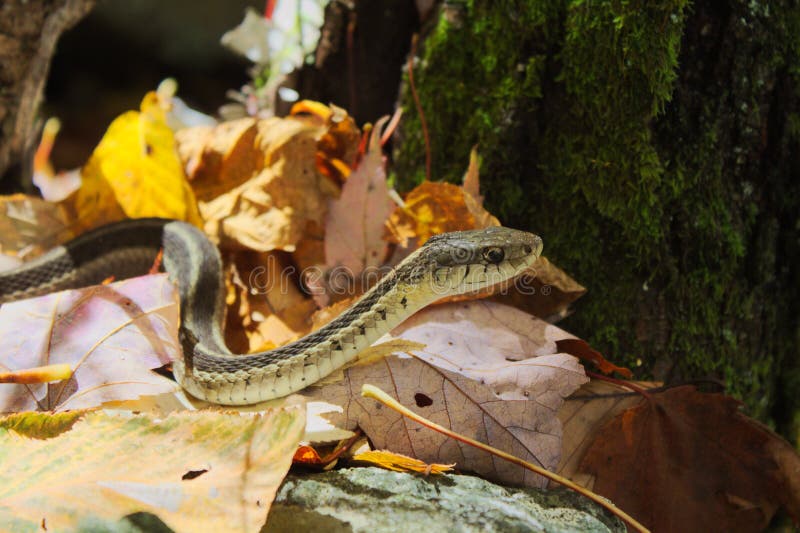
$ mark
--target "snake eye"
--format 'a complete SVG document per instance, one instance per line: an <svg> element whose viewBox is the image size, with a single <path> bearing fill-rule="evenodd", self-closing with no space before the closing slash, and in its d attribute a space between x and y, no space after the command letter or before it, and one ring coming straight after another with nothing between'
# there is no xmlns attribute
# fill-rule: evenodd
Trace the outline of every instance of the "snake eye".
<svg viewBox="0 0 800 533"><path fill-rule="evenodd" d="M503 249L499 247L489 247L484 249L483 254L484 259L491 263L497 264L504 260L505 254Z"/></svg>

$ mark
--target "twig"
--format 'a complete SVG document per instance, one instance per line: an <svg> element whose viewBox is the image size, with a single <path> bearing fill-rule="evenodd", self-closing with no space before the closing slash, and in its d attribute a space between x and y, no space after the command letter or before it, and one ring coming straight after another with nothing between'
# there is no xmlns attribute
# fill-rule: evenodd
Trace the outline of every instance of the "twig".
<svg viewBox="0 0 800 533"><path fill-rule="evenodd" d="M409 84L417 112L419 116L424 140L425 150L425 162L426 180L431 181L431 156L430 141L427 123L415 85L413 73L413 65L416 54L418 36L415 34L412 38L411 50L409 55L408 66L408 70Z"/></svg>
<svg viewBox="0 0 800 533"><path fill-rule="evenodd" d="M622 520L637 531L650 533L648 529L608 500L593 492L576 484L568 479L507 453L475 440L457 433L424 418L403 406L393 398L377 387L365 383L362 387L362 396L379 401L390 408L424 426L439 432L458 441L463 442L535 472L542 476L567 487L583 495L609 511Z"/></svg>

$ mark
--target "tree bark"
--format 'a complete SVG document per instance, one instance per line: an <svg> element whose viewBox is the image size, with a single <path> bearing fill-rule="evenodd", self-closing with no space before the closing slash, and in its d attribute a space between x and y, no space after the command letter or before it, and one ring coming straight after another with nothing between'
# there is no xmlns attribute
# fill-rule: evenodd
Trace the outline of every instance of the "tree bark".
<svg viewBox="0 0 800 533"><path fill-rule="evenodd" d="M538 232L545 241L545 254L590 290L564 325L619 363L631 366L638 376L677 381L699 378L723 379L729 391L743 399L753 415L777 421L783 431L796 436L800 410L799 316L800 124L800 6L787 0L762 5L742 0L691 3L686 0L551 2L547 0L479 0L442 4L436 25L421 44L414 76L431 135L432 178L458 182L466 168L470 147L477 143L484 161L480 176L489 207L505 224ZM407 189L424 179L425 148L406 77L400 101L406 112L395 157L398 182Z"/></svg>
<svg viewBox="0 0 800 533"><path fill-rule="evenodd" d="M18 175L14 181L18 187L20 173L25 180L30 175L30 155L36 143L37 125L36 116L49 70L50 63L59 36L86 15L94 4L94 0L4 0L0 9L0 177L4 177L11 171ZM16 186L3 179L5 190Z"/></svg>

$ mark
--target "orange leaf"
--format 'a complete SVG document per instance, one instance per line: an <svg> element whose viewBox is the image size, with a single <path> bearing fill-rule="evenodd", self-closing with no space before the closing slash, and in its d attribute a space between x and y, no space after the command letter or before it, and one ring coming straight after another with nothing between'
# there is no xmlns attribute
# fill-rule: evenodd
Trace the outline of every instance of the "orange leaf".
<svg viewBox="0 0 800 533"><path fill-rule="evenodd" d="M452 471L455 464L439 464L435 463L429 464L414 458L384 450L375 450L362 453L354 456L353 460L370 463L386 469L401 472L414 472L428 474L441 474L447 472Z"/></svg>
<svg viewBox="0 0 800 533"><path fill-rule="evenodd" d="M558 351L573 355L581 359L589 361L595 364L602 373L607 375L616 371L627 379L631 379L633 376L632 372L627 368L617 366L606 360L601 353L593 349L586 341L579 339L561 339L556 342Z"/></svg>

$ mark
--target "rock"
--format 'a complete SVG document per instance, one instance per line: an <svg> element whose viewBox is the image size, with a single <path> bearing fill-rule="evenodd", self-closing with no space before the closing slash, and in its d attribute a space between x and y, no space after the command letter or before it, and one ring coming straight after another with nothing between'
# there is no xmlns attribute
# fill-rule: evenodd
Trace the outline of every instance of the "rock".
<svg viewBox="0 0 800 533"><path fill-rule="evenodd" d="M264 531L271 532L313 531L340 532L346 531L375 533L401 530L405 532L468 531L625 532L625 527L621 521L585 498L564 489L546 490L506 488L472 476L460 475L423 476L399 473L370 467L345 469L317 474L287 476L270 511Z"/></svg>

